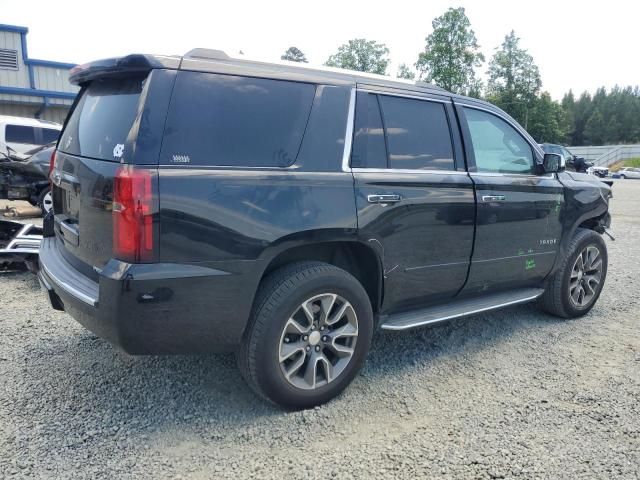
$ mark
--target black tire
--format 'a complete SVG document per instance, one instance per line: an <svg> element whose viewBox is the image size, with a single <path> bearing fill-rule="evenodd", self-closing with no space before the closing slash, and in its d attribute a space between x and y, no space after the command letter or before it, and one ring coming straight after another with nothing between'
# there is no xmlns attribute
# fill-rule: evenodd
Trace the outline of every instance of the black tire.
<svg viewBox="0 0 640 480"><path fill-rule="evenodd" d="M620 179L626 179L625 175L621 174L620 177Z"/></svg>
<svg viewBox="0 0 640 480"><path fill-rule="evenodd" d="M598 300L606 279L608 259L606 244L601 235L591 230L579 228L570 242L566 256L555 274L548 280L545 291L539 301L540 307L545 311L556 316L564 318L574 318L582 316L589 312ZM570 279L573 268L578 256L589 246L597 247L602 258L602 269L600 282L595 289L595 293L592 299L586 305L579 307L572 302L570 296Z"/></svg>
<svg viewBox="0 0 640 480"><path fill-rule="evenodd" d="M362 367L368 353L373 332L373 315L370 300L362 285L349 273L335 266L318 262L302 262L291 264L277 270L263 280L255 300L253 312L238 352L238 366L244 378L254 391L264 398L287 409L303 409L325 403L341 393L350 383ZM298 388L289 382L282 371L278 358L281 338L286 323L303 302L312 297L324 293L337 294L350 303L357 317L358 328L357 339L353 353L343 372L330 382L310 390Z"/></svg>
<svg viewBox="0 0 640 480"><path fill-rule="evenodd" d="M49 203L50 199L50 195L46 195L51 192L51 188L47 185L40 193L37 201L37 205L41 210L43 218L53 206Z"/></svg>

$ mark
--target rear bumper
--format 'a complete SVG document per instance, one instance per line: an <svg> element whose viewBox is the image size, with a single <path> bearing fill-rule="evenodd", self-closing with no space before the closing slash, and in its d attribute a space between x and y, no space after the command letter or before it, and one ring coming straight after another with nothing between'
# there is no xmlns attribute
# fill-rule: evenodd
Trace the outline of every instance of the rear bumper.
<svg viewBox="0 0 640 480"><path fill-rule="evenodd" d="M230 351L238 345L250 313L252 299L257 286L251 279L260 277L251 270L259 266L254 262L247 262L241 271L230 272L201 265L175 264L130 264L111 259L99 273L96 282L74 268L62 255L55 237L44 238L40 249L38 277L43 288L47 291L53 308L64 310L85 327L130 354L153 354L196 353Z"/></svg>

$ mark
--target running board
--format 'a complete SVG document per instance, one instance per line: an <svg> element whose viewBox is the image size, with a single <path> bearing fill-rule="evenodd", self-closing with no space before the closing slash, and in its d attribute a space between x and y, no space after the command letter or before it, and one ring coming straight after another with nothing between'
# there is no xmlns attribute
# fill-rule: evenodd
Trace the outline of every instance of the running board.
<svg viewBox="0 0 640 480"><path fill-rule="evenodd" d="M471 299L464 299L454 300L448 304L383 316L381 320L381 328L387 330L403 330L435 323L473 314L497 309L513 305L525 303L535 300L543 294L544 289L529 288L487 295Z"/></svg>

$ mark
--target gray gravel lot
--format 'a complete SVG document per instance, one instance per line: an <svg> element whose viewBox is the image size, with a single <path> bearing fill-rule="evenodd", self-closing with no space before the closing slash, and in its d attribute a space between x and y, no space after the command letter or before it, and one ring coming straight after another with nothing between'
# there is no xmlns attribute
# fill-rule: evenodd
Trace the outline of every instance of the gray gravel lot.
<svg viewBox="0 0 640 480"><path fill-rule="evenodd" d="M67 314L52 311L32 274L0 273L0 478L412 478L419 476L450 478L640 478L640 295L640 181L626 180L615 184L612 205L616 242L609 241L610 263L607 283L600 301L587 317L564 322L539 312L534 306L515 307L412 332L377 334L369 360L360 376L340 398L318 409L287 414L257 399L239 377L233 356L129 357L77 325Z"/></svg>

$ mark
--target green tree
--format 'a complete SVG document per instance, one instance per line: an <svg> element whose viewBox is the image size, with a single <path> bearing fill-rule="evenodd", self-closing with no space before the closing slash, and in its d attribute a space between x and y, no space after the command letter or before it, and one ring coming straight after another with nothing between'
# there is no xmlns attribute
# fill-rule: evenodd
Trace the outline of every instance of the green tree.
<svg viewBox="0 0 640 480"><path fill-rule="evenodd" d="M303 52L295 46L290 46L286 51L281 57L282 60L297 62L308 63L307 59Z"/></svg>
<svg viewBox="0 0 640 480"><path fill-rule="evenodd" d="M360 39L349 40L348 43L340 46L335 54L330 56L325 65L328 66L358 71L385 75L389 62L388 56L389 52L388 48L383 44L378 43L372 40Z"/></svg>
<svg viewBox="0 0 640 480"><path fill-rule="evenodd" d="M565 118L565 112L561 105L553 100L548 92L543 92L533 103L529 118L529 126L528 131L537 142L542 143L564 143L566 139L566 130L567 126Z"/></svg>
<svg viewBox="0 0 640 480"><path fill-rule="evenodd" d="M488 99L505 110L521 123L527 129L529 113L535 101L542 84L538 68L530 54L519 46L519 39L512 30L505 38L502 44L490 60L488 73L489 77L487 88Z"/></svg>
<svg viewBox="0 0 640 480"><path fill-rule="evenodd" d="M444 88L450 92L465 94L478 87L474 68L481 66L484 59L469 20L465 13L465 8L451 8L442 15L432 21L433 32L426 37L426 43L424 51L420 54L415 65L420 73L420 78Z"/></svg>
<svg viewBox="0 0 640 480"><path fill-rule="evenodd" d="M585 140L584 135L586 124L593 110L592 100L591 95L587 92L583 92L575 103L573 112L574 120L573 118L572 137L571 145L585 145Z"/></svg>
<svg viewBox="0 0 640 480"><path fill-rule="evenodd" d="M408 66L404 63L403 63L399 65L398 70L398 71L395 77L404 79L413 80L415 79L415 72Z"/></svg>
<svg viewBox="0 0 640 480"><path fill-rule="evenodd" d="M584 130L584 142L590 145L600 145L604 144L605 121L603 116L599 109L596 107L586 123Z"/></svg>
<svg viewBox="0 0 640 480"><path fill-rule="evenodd" d="M575 119L575 98L572 90L568 90L570 91L564 95L561 102L561 107L563 111L564 115L565 126L566 136L562 143L567 143L573 145L572 141L575 133L574 129Z"/></svg>
<svg viewBox="0 0 640 480"><path fill-rule="evenodd" d="M585 91L576 101L571 91L566 94L562 101L562 107L564 111L568 141L571 145L636 143L640 142L640 87L626 87L614 86L609 92L604 87L598 88L593 97Z"/></svg>

